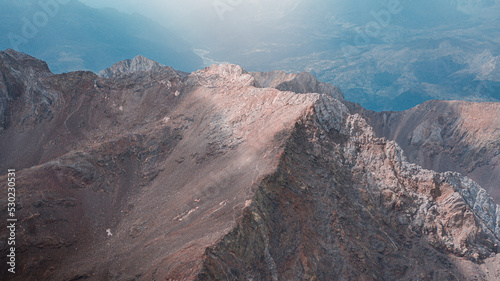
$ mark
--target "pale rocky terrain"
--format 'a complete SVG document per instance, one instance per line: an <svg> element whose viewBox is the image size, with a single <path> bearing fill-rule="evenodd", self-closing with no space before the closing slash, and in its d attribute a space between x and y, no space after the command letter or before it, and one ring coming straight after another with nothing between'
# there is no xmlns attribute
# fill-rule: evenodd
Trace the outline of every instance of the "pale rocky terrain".
<svg viewBox="0 0 500 281"><path fill-rule="evenodd" d="M434 172L408 162L397 142L379 138L363 116L344 103L339 88L319 83L306 74L290 75L283 73L249 73L237 65L216 65L188 74L163 66L151 68L152 63L140 57L147 64L129 69L130 62L123 62L109 71L106 79L85 71L53 76L44 62L9 49L0 53L0 90L2 130L0 134L1 169L17 168L18 208L18 272L14 277L1 275L9 280L497 280L500 275L500 208L479 184L456 172ZM6 228L1 229L2 248L1 269L5 273ZM6 176L0 176L1 204L5 205Z"/></svg>

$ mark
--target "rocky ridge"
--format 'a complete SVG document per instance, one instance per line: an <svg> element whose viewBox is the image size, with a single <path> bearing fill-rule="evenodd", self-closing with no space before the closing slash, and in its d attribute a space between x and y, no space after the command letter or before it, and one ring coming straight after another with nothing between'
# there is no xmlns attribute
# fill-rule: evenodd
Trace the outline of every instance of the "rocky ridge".
<svg viewBox="0 0 500 281"><path fill-rule="evenodd" d="M436 173L407 162L402 149L395 142L378 138L361 114L355 114L338 99L335 88L316 84L300 75L250 73L235 65L217 65L189 74L173 71L169 68L130 72L126 68L117 71L109 78L101 78L92 73L80 72L58 75L42 72L29 72L40 62L22 54L2 51L2 98L9 101L4 115L8 121L0 135L1 152L5 168L17 168L19 208L19 271L13 280L139 280L236 280L494 280L499 274L500 209L480 186L458 173ZM43 110L33 110L29 100L44 97L49 93L58 98ZM38 157L20 159L21 146ZM25 57L25 62L9 63L15 57ZM280 83L262 82L274 80L279 75ZM308 87L316 88L318 93L309 93ZM29 81L39 81L31 89ZM285 83L284 90L273 88ZM294 91L293 85L305 85Z"/></svg>

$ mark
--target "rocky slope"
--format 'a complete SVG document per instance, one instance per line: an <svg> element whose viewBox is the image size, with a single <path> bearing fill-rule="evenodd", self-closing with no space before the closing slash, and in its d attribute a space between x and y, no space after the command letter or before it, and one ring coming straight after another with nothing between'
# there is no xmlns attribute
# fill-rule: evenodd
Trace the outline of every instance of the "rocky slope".
<svg viewBox="0 0 500 281"><path fill-rule="evenodd" d="M360 110L374 129L377 136L396 141L404 150L410 162L418 164L426 168L441 172L450 171L456 171L468 176L488 191L497 203L500 203L500 141L500 103L479 103L455 101L430 101L403 112L387 112L377 113L369 111Z"/></svg>
<svg viewBox="0 0 500 281"><path fill-rule="evenodd" d="M18 272L13 276L1 275L10 280L380 280L495 280L499 275L500 209L480 186L457 173L436 173L408 163L397 143L375 137L371 128L359 114L354 114L333 95L335 88L324 86L325 93L299 93L271 88L280 84L312 86L306 79L278 74L251 74L234 65L214 66L189 74L162 67L153 71L119 71L104 79L86 71L53 76L43 62L13 51L0 52L2 99L7 101L3 111L3 130L0 135L2 170L16 167L18 191ZM6 177L0 176L1 202L4 206ZM264 77L276 76L284 77L276 85L266 84ZM2 244L1 271L6 271L4 253L7 245ZM6 241L7 230L2 227L1 242Z"/></svg>

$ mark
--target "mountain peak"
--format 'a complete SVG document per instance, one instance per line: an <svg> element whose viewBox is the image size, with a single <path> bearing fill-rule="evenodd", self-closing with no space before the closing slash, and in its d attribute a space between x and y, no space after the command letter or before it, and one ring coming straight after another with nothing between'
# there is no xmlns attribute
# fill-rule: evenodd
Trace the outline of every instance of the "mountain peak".
<svg viewBox="0 0 500 281"><path fill-rule="evenodd" d="M100 71L98 75L105 78L109 78L125 74L130 74L136 72L152 71L156 71L165 68L172 69L169 67L167 67L153 60L147 58L141 55L139 55L134 58L121 61L116 63L110 67L104 70Z"/></svg>
<svg viewBox="0 0 500 281"><path fill-rule="evenodd" d="M255 86L255 82L253 77L244 69L241 66L233 64L214 64L210 66L192 73L190 76L190 81L189 83L193 84L202 85L210 88L214 87L218 87L222 85L233 87L238 87Z"/></svg>
<svg viewBox="0 0 500 281"><path fill-rule="evenodd" d="M138 55L131 60L132 64L151 64L159 66L163 66L162 65L155 61L141 55Z"/></svg>

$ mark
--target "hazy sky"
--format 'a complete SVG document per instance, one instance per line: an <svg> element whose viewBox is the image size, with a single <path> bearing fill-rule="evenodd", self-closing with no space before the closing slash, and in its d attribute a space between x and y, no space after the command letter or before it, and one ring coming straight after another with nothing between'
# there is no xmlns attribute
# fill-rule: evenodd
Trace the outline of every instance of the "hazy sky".
<svg viewBox="0 0 500 281"><path fill-rule="evenodd" d="M160 14L163 12L176 11L182 12L187 10L191 10L202 7L207 7L211 5L211 1L201 0L185 0L181 1L149 0L79 0L82 2L90 6L95 7L112 7L124 12L144 12Z"/></svg>
<svg viewBox="0 0 500 281"><path fill-rule="evenodd" d="M279 16L280 14L294 9L303 0L184 0L182 1L166 0L87 0L79 0L90 6L98 8L111 7L123 12L132 13L138 13L146 16L166 26L175 24L176 21L180 21L184 17L192 17L193 14L202 15L207 18L215 18L221 20L234 11L243 12L247 10L250 16L257 16L257 12L261 16L266 14L270 16Z"/></svg>
<svg viewBox="0 0 500 281"><path fill-rule="evenodd" d="M174 15L180 15L185 14L192 10L202 7L209 7L209 1L197 0L169 1L153 0L79 0L83 3L96 8L111 7L116 9L122 12L133 13L135 12L152 18L158 21L163 21L165 15L169 16Z"/></svg>

